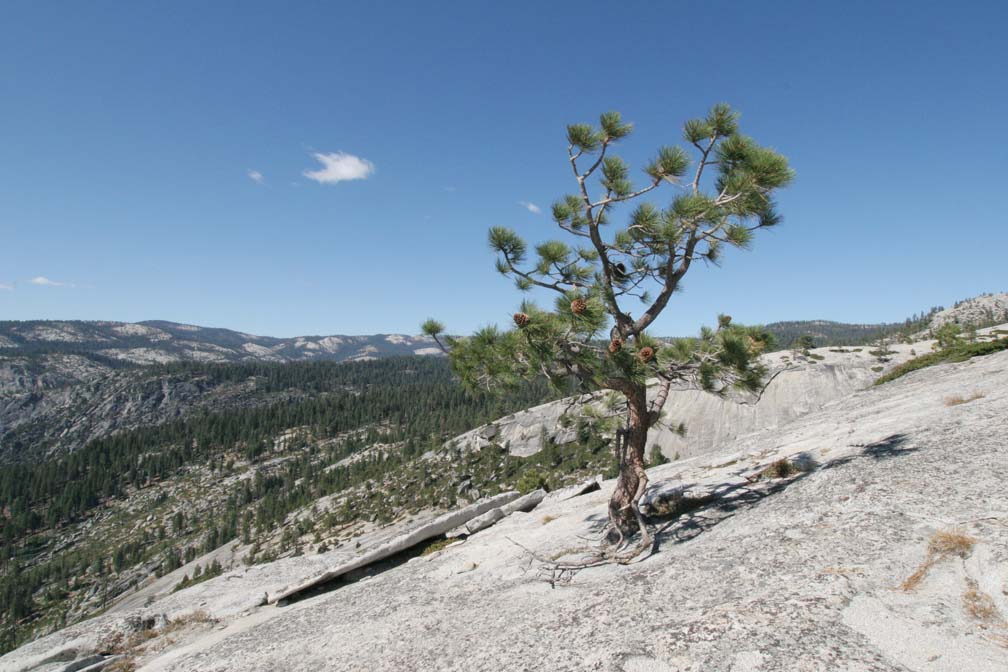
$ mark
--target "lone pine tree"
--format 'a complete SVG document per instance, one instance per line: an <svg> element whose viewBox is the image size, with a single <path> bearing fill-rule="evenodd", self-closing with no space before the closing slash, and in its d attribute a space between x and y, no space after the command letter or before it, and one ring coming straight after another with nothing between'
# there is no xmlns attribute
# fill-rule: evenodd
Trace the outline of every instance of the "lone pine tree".
<svg viewBox="0 0 1008 672"><path fill-rule="evenodd" d="M625 397L625 413L612 443L620 474L609 505L610 541L626 555L630 537L640 530L641 542L631 554L638 553L653 542L638 509L648 481L644 466L648 430L662 419L661 411L671 389L695 388L722 395L732 387L754 392L763 388L766 371L756 358L770 338L759 329L733 324L729 316L719 315L716 328L703 328L698 338L658 342L645 331L663 311L695 261L716 264L725 245L747 249L756 230L773 227L780 222L772 194L794 178L785 157L739 133L737 112L719 103L704 117L685 122L682 135L690 150L663 145L644 169L646 183L635 188L627 164L612 152L614 145L633 131L617 112L602 113L598 126L579 124L567 126L568 158L578 190L552 204L552 218L567 240L549 240L536 246L531 260L526 243L510 228L492 227L488 243L497 254L497 271L513 278L520 291L539 289L557 293L552 311L524 300L510 330L489 326L464 339L445 336L443 324L430 319L421 327L449 353L454 370L470 388L509 389L528 379L543 377L560 390L582 392L610 390ZM664 209L643 197L665 186L672 193ZM624 226L612 226L611 219L621 205L634 203ZM648 380L658 380L649 401ZM643 307L639 314L630 307L634 302Z"/></svg>

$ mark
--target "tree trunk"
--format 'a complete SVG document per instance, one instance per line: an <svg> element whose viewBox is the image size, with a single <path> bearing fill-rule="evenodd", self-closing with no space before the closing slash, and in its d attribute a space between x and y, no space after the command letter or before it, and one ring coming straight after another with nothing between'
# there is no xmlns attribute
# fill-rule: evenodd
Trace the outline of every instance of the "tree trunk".
<svg viewBox="0 0 1008 672"><path fill-rule="evenodd" d="M628 538L639 530L637 504L647 483L647 478L644 466L644 457L650 420L647 407L646 385L642 384L632 384L624 390L628 404L627 426L618 433L615 451L619 466L619 476L609 504L609 518L615 528L612 532L612 541L618 541L620 537Z"/></svg>

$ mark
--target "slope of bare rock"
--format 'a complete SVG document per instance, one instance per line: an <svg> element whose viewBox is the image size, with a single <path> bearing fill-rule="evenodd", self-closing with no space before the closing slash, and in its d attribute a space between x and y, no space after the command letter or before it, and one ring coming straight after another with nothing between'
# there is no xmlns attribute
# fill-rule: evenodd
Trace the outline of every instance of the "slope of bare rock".
<svg viewBox="0 0 1008 672"><path fill-rule="evenodd" d="M29 643L0 658L0 672L19 671L57 672L87 660L102 651L103 644L118 634L126 638L153 623L163 624L201 614L213 619L230 619L245 615L263 605L292 597L351 572L358 578L384 570L377 563L427 540L434 538L491 510L506 509L508 514L535 506L541 499L541 491L522 498L513 490L480 500L458 510L440 514L430 513L367 532L353 541L326 553L285 558L271 563L233 569L216 578L176 592L173 588L198 565L208 566L213 558L226 561L236 543L229 543L122 597L102 615L74 625Z"/></svg>
<svg viewBox="0 0 1008 672"><path fill-rule="evenodd" d="M978 296L962 301L952 307L940 311L933 315L929 323L929 329L935 330L948 323L958 324L964 327L985 323L990 324L992 320L997 320L1008 316L1008 293L992 293Z"/></svg>
<svg viewBox="0 0 1008 672"><path fill-rule="evenodd" d="M889 345L885 353L869 346L845 348L821 348L810 350L808 354L785 351L766 354L763 358L773 378L757 404L750 397L732 395L725 399L697 390L672 391L668 399L662 424L652 429L649 436L649 446L658 445L666 458L677 459L718 450L735 438L763 428L778 426L870 385L881 375L902 362L930 351L933 340L918 343ZM570 399L565 399L527 409L461 435L453 441L462 448L476 449L493 443L507 448L512 455L529 456L541 450L543 435L561 445L575 439L575 428L558 422L570 405ZM684 436L675 431L681 422L687 430Z"/></svg>
<svg viewBox="0 0 1008 672"><path fill-rule="evenodd" d="M596 567L558 577L536 558L575 560L590 551L606 520L606 503L614 484L569 500L551 494L531 513L516 512L462 542L367 578L286 606L253 606L236 613L217 611L211 594L260 595L299 559L251 568L244 579L231 573L154 602L144 610L104 616L33 643L0 659L0 670L61 669L48 664L32 668L26 663L68 648L88 632L112 627L110 619L144 619L179 606L207 609L217 624L169 642L158 636L130 653L141 670L225 671L230 670L635 670L718 671L833 670L986 672L1008 668L1008 422L1008 352L919 370L888 384L858 392L781 427L761 430L732 443L725 452L682 460L651 469L650 503L700 493L679 516L651 519L657 533L657 552L637 565ZM951 552L928 553L945 532L965 540ZM783 479L775 476L781 459L800 467Z"/></svg>
<svg viewBox="0 0 1008 672"><path fill-rule="evenodd" d="M736 443L731 454L691 458L650 470L654 490L707 486L714 498L677 518L658 520L658 551L642 563L586 569L552 588L540 563L529 556L572 559L584 552L605 522L605 503L614 484L570 501L550 496L530 514L516 513L460 544L361 582L268 613L262 608L226 624L216 636L195 639L138 661L142 670L367 670L371 669L514 670L943 670L962 672L1008 669L1008 497L1003 487L1008 471L1008 352L915 372L891 384L861 392L777 430L763 430ZM929 542L940 532L958 532L971 541L962 554L935 558L920 583L908 591L899 587L927 561ZM758 477L770 464L787 457L806 469L786 478ZM985 395L966 403L948 403L958 395L975 391Z"/></svg>

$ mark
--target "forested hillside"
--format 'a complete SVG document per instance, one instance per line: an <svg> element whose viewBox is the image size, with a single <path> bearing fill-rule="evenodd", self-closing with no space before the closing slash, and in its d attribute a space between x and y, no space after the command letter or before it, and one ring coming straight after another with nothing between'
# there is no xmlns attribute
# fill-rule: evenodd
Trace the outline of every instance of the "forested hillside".
<svg viewBox="0 0 1008 672"><path fill-rule="evenodd" d="M379 522L425 507L448 506L467 493L455 477L463 473L473 488L513 484L526 469L513 458L497 473L499 454L454 460L421 460L425 451L439 452L446 440L470 428L554 397L544 386L530 385L505 398L466 393L453 377L444 358L402 357L368 362L275 364L175 364L143 369L156 379L202 380L211 389L242 383L248 398L266 402L216 410L204 408L176 420L115 433L89 442L79 450L47 461L0 466L0 500L4 505L0 624L6 649L38 628L45 629L98 608L153 573L160 575L232 539L259 546L248 555L250 562L301 551L294 539L315 530L321 539L362 517ZM326 516L308 516L296 531L284 528L288 515L324 497L344 493L339 507ZM543 459L557 460L549 451Z"/></svg>

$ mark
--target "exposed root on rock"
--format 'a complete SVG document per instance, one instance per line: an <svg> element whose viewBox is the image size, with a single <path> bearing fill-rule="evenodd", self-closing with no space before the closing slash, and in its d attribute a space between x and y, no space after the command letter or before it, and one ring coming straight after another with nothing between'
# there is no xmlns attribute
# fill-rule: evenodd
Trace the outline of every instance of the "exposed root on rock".
<svg viewBox="0 0 1008 672"><path fill-rule="evenodd" d="M538 578L553 587L568 585L579 572L586 569L608 565L627 565L642 562L654 553L654 538L648 531L640 513L635 511L642 530L642 538L636 543L630 545L629 540L621 538L619 545L604 543L600 546L571 549L562 554L566 556L582 553L586 559L576 562L562 562L542 556L526 546L508 537L504 537L509 541L523 550L529 558L526 571L535 570Z"/></svg>

